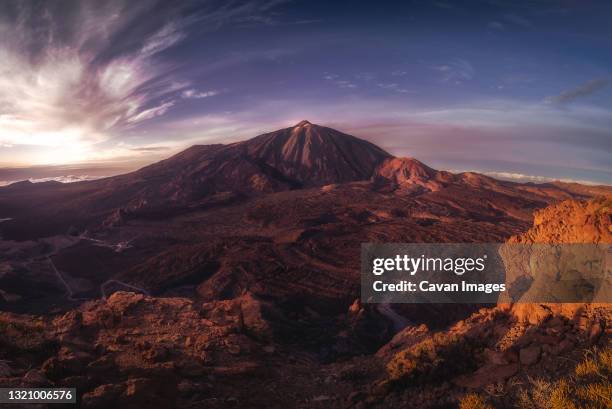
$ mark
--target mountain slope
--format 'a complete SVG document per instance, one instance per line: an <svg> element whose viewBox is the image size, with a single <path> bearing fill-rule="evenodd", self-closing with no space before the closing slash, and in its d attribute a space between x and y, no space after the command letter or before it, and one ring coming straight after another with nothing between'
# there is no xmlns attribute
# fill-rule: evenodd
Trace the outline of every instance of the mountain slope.
<svg viewBox="0 0 612 409"><path fill-rule="evenodd" d="M609 328L612 311L609 303L560 303L548 304L519 302L515 304L502 303L494 308L484 308L444 330L435 332L424 326L409 326L399 333L376 354L386 362L386 375L371 391L372 407L437 407L468 392L477 392L481 396L476 404L467 399L459 406L472 408L515 407L518 401L521 407L550 407L540 402L555 402L558 407L610 407L599 399L610 394L585 393L586 388L597 390L592 386L601 386L603 390L610 390L610 384L605 367L601 374L591 356L602 350L609 357L609 334L604 331ZM610 199L598 198L586 201L569 200L554 204L536 212L533 227L525 232L511 237L508 243L611 243ZM587 357L589 371L598 373L599 377L584 374L586 364L577 364ZM441 379L450 381L444 389L435 385ZM503 386L503 393L491 393L492 387ZM547 264L556 265L548 259Z"/></svg>
<svg viewBox="0 0 612 409"><path fill-rule="evenodd" d="M246 194L266 193L305 187L319 186L332 183L340 183L369 179L376 166L390 155L378 147L364 140L324 127L303 121L292 127L261 135L246 141L225 145L194 146L168 159L134 172L132 177L163 181L158 190L158 196L171 200L195 200L211 194L228 191Z"/></svg>
<svg viewBox="0 0 612 409"><path fill-rule="evenodd" d="M246 155L254 158L276 169L289 179L295 180L304 186L314 186L332 183L340 183L368 179L373 173L376 166L391 155L371 143L326 127L312 124L307 121L302 121L293 127L262 135L234 146L239 149L243 149Z"/></svg>
<svg viewBox="0 0 612 409"><path fill-rule="evenodd" d="M603 197L587 201L567 200L535 212L534 217L533 227L523 234L510 237L509 243L525 243L529 244L536 243L612 243L612 199Z"/></svg>
<svg viewBox="0 0 612 409"><path fill-rule="evenodd" d="M375 171L373 178L374 182L380 184L391 184L394 188L424 191L435 191L439 190L453 180L453 176L450 172L438 171L427 166L421 162L413 158L391 158L384 161Z"/></svg>
<svg viewBox="0 0 612 409"><path fill-rule="evenodd" d="M329 128L303 121L294 126L269 133L238 143L194 146L172 157L128 174L99 180L67 184L21 182L0 189L0 219L7 219L0 224L0 233L3 237L21 240L109 227L134 219L173 217L182 213L208 209L285 191L358 182L380 194L408 195L412 197L427 195L428 201L452 209L450 213L476 218L510 216L530 221L532 211L557 200L590 197L596 192L610 191L604 188L587 188L581 185L557 184L534 185L499 181L473 172L457 174L435 170L412 158L395 158L380 148L366 141Z"/></svg>
<svg viewBox="0 0 612 409"><path fill-rule="evenodd" d="M390 155L371 143L337 131L302 121L296 126L261 135L250 140L227 145L194 146L172 157L128 174L99 180L69 184L47 183L43 184L19 183L0 189L0 215L12 219L1 225L3 236L21 239L64 233L71 226L78 230L99 225L104 221L113 224L132 217L165 217L176 212L228 203L246 197L292 189L368 179L377 165Z"/></svg>
<svg viewBox="0 0 612 409"><path fill-rule="evenodd" d="M595 305L571 317L550 317L549 309L534 323L506 307L484 308L472 315L454 305L434 313L417 304L413 324L390 339L389 322L373 308L354 300L359 297L359 244L364 241L449 242L498 242L529 228L528 224L487 210L459 197L444 207L439 191L419 195L378 193L365 183L347 183L332 188L302 189L262 195L244 203L157 221L136 220L111 231L106 243L136 236L132 246L119 254L84 240L50 257L79 298L85 295L87 280L97 285L110 277L96 277L96 265L109 266L124 273L112 277L120 290L120 281L163 297L121 292L76 306L66 313L55 313L46 302L43 317L0 312L0 385L25 387L79 385L85 408L127 407L152 398L162 407L214 407L258 407L287 408L299 401L312 408L349 407L364 401L372 408L425 408L456 407L456 401L469 390L480 391L498 407L510 407L537 376L555 379L568 375L590 344L605 345L610 314ZM541 212L537 224L555 228L562 214L567 225L580 226L584 217L561 204ZM25 254L16 255L14 276L23 277L28 267ZM598 206L586 205L584 216L605 214L601 201ZM609 229L609 219L587 217L589 223ZM447 322L451 328L419 325L428 319ZM41 284L43 262L32 285L21 287L27 291ZM456 210L454 205L470 206L482 218ZM490 383L505 385L504 394L490 394ZM187 286L196 287L198 295L188 292ZM426 224L420 214L426 212L430 215ZM9 290L2 278L0 289ZM46 252L45 245L32 251ZM8 253L0 248L0 260ZM571 233L561 239L573 241ZM465 195L476 194L466 187Z"/></svg>

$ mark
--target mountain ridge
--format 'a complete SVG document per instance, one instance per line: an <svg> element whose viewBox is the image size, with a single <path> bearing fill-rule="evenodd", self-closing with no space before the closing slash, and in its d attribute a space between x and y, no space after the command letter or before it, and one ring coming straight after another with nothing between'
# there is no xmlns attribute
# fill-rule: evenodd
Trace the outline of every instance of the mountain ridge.
<svg viewBox="0 0 612 409"><path fill-rule="evenodd" d="M195 145L166 159L127 174L96 180L73 183L15 184L0 188L0 216L12 219L0 225L0 233L6 237L25 238L117 225L133 218L158 218L230 204L266 195L299 189L315 189L327 185L340 185L356 182L363 183L382 194L407 195L411 196L428 195L441 203L452 203L463 195L462 204L454 207L478 217L470 208L480 208L482 203L489 203L490 207L523 219L531 217L528 209L544 206L552 201L573 197L583 198L611 190L577 185L535 185L501 181L472 172L456 174L431 168L416 159L395 157L371 142L304 120L293 126L262 134L247 140L230 144Z"/></svg>

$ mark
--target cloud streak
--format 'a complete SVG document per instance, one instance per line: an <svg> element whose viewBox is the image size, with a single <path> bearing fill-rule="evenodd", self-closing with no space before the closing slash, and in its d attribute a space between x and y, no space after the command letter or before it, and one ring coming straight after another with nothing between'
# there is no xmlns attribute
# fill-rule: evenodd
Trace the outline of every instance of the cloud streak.
<svg viewBox="0 0 612 409"><path fill-rule="evenodd" d="M141 8L134 8L128 13L120 13L125 3L115 1L99 7L91 3L81 3L71 15L66 9L72 3L41 3L40 18L33 2L12 3L12 12L2 13L5 17L0 26L0 58L3 62L0 68L0 143L11 145L71 146L84 153L89 145L105 141L111 133L124 129L127 125L151 118L164 112L173 104L168 101L159 101L174 91L174 83L166 81L167 71L154 57L181 40L184 36L179 27L176 10L164 10L164 17L142 24L139 42L129 35L130 26L143 15ZM115 46L115 37L122 32L126 34L120 49Z"/></svg>
<svg viewBox="0 0 612 409"><path fill-rule="evenodd" d="M358 87L353 81L346 79L343 78L336 74L325 74L323 78L324 78L324 80L329 82L333 84L339 88L348 89L353 89Z"/></svg>
<svg viewBox="0 0 612 409"><path fill-rule="evenodd" d="M610 82L606 79L594 79L574 88L564 91L557 96L547 97L544 101L551 103L565 104L573 102L578 99L582 98L587 97L606 87Z"/></svg>
<svg viewBox="0 0 612 409"><path fill-rule="evenodd" d="M0 131L0 148L19 146L58 148L53 155L61 155L64 162L81 161L100 154L101 145L146 122L167 114L182 100L205 98L216 95L217 91L199 92L192 88L190 83L176 76L177 63L171 58L164 58L165 53L185 40L191 26L196 22L209 31L228 23L243 21L246 16L259 15L279 2L252 1L238 4L205 2L196 10L188 10L189 2L175 2L110 0L103 2L8 1L0 3ZM55 157L44 162L57 162L59 158Z"/></svg>
<svg viewBox="0 0 612 409"><path fill-rule="evenodd" d="M75 175L67 175L63 176L52 177L40 178L36 178L24 179L32 183L56 182L63 183L74 183L78 182L95 180L100 179L106 177L104 176ZM0 187L9 185L23 180L17 180L15 181L0 181Z"/></svg>
<svg viewBox="0 0 612 409"><path fill-rule="evenodd" d="M508 172L502 172L484 171L482 172L476 171L473 172L479 172L497 179L521 182L546 183L551 182L578 183L588 185L604 185L604 183L596 182L588 180L575 179L565 178L556 178L518 173Z"/></svg>
<svg viewBox="0 0 612 409"><path fill-rule="evenodd" d="M473 79L475 74L475 70L470 62L464 59L455 59L447 64L439 65L432 68L441 74L443 82L453 82L459 84L465 81Z"/></svg>
<svg viewBox="0 0 612 409"><path fill-rule="evenodd" d="M206 98L218 95L219 93L220 92L214 90L208 91L198 91L195 89L187 89L181 93L182 98L189 99L199 99Z"/></svg>

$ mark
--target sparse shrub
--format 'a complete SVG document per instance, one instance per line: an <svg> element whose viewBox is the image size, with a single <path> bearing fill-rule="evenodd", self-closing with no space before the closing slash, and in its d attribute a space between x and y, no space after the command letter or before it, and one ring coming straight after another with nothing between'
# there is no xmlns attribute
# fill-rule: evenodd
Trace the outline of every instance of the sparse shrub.
<svg viewBox="0 0 612 409"><path fill-rule="evenodd" d="M35 350L39 349L45 344L46 340L44 336L42 323L34 319L30 321L11 321L8 319L0 318L0 344L10 349Z"/></svg>
<svg viewBox="0 0 612 409"><path fill-rule="evenodd" d="M572 392L571 388L566 379L562 379L554 384L551 389L550 398L550 409L575 409L576 405L572 402L571 397Z"/></svg>
<svg viewBox="0 0 612 409"><path fill-rule="evenodd" d="M596 209L595 213L598 214L609 214L611 210L612 206L612 199L610 199L603 197L601 197L594 200L594 203L599 203L600 207Z"/></svg>
<svg viewBox="0 0 612 409"><path fill-rule="evenodd" d="M518 400L517 404L518 408L523 409L536 409L536 408L528 391L524 389L521 389L518 395Z"/></svg>
<svg viewBox="0 0 612 409"><path fill-rule="evenodd" d="M460 401L459 409L494 409L493 405L488 404L484 398L477 394L473 393L464 396Z"/></svg>
<svg viewBox="0 0 612 409"><path fill-rule="evenodd" d="M547 382L541 379L531 380L531 389L524 389L519 392L518 407L522 409L575 409L579 408L598 409L607 409L612 408L612 388L611 377L612 349L608 348L602 351L591 351L586 355L584 360L575 367L575 375L555 382Z"/></svg>
<svg viewBox="0 0 612 409"><path fill-rule="evenodd" d="M427 339L411 347L396 354L388 364L387 369L389 376L392 380L397 380L403 378L409 377L418 373L426 372L436 366L437 357L436 350L433 340Z"/></svg>
<svg viewBox="0 0 612 409"><path fill-rule="evenodd" d="M612 408L612 386L609 381L604 383L595 383L580 387L577 390L578 397L583 401L588 403L589 408Z"/></svg>
<svg viewBox="0 0 612 409"><path fill-rule="evenodd" d="M586 358L585 360L577 365L575 369L575 372L578 377L586 377L591 376L596 374L598 370L598 366L596 361L591 358Z"/></svg>
<svg viewBox="0 0 612 409"><path fill-rule="evenodd" d="M576 366L575 371L577 377L584 378L591 378L596 377L608 379L612 376L612 348L608 348L603 350L599 350L589 351L583 361Z"/></svg>
<svg viewBox="0 0 612 409"><path fill-rule="evenodd" d="M606 374L608 375L612 374L612 348L607 348L598 354L598 359L603 370L605 370Z"/></svg>
<svg viewBox="0 0 612 409"><path fill-rule="evenodd" d="M425 340L397 353L386 366L389 377L392 381L403 381L410 380L427 381L444 378L446 379L474 368L476 364L474 357L478 345L473 341L468 340L464 337L439 333L430 338Z"/></svg>
<svg viewBox="0 0 612 409"><path fill-rule="evenodd" d="M532 407L539 408L547 408L550 401L549 400L550 396L552 393L553 386L552 384L541 379L537 379L533 380L530 379L532 385L531 394L532 403L533 403Z"/></svg>

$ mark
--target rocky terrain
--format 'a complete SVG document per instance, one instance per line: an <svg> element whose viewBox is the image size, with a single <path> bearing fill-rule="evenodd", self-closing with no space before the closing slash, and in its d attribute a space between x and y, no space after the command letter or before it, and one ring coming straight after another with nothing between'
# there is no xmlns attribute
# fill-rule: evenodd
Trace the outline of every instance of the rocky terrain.
<svg viewBox="0 0 612 409"><path fill-rule="evenodd" d="M386 373L370 392L369 398L374 407L439 407L445 403L451 406L461 402L461 408L514 407L526 408L609 407L612 396L610 378L612 371L610 343L612 310L611 304L550 304L516 303L483 309L443 331L430 332L424 327L408 327L398 334L376 354L386 362ZM509 243L611 243L612 221L610 211L610 199L601 198L585 202L570 200L548 207L536 213L533 227L526 232L509 238ZM440 386L424 389L424 385L436 383ZM585 373L586 366L591 366L592 373ZM468 393L476 390L481 395Z"/></svg>
<svg viewBox="0 0 612 409"><path fill-rule="evenodd" d="M473 211L475 217L493 215L530 219L531 211L559 199L574 197L584 198L610 191L605 187L585 186L573 184L554 183L538 185L504 182L471 172L454 175L432 169L414 159L396 158L370 142L303 120L295 126L255 137L249 140L227 145L210 145L194 146L170 158L128 174L98 180L65 184L57 182L33 183L27 181L16 183L0 189L0 233L6 239L26 240L115 226L134 219L165 220L176 215L225 207L276 192L304 190L314 193L311 188L340 184L351 191L351 182L362 181L370 184L364 188L382 193L414 194L435 193L425 198L447 208L449 215ZM478 213L483 206L488 209L484 215ZM479 208L470 208L479 203Z"/></svg>
<svg viewBox="0 0 612 409"><path fill-rule="evenodd" d="M20 182L3 189L0 199L0 212L9 219L2 226L3 237L21 239L67 232L66 225L79 230L98 226L101 220L108 218L107 223L112 224L138 217L163 218L176 213L244 200L244 196L252 196L307 187L369 179L376 166L391 155L371 143L329 128L313 125L305 120L295 126L255 137L247 141L226 145L212 145L194 146L170 158L126 175L81 183L62 184L57 182L40 183Z"/></svg>
<svg viewBox="0 0 612 409"><path fill-rule="evenodd" d="M607 347L610 334L610 306L597 304L505 305L482 309L443 330L431 330L426 324L410 325L385 342L383 338L392 336L392 330L377 311L354 302L327 324L339 332L335 340L317 339L317 343L346 352L345 358L328 360L308 348L285 339L275 331L279 312L272 303L248 292L227 301L197 302L184 298L152 297L130 292L116 292L107 299L90 301L62 315L37 316L0 313L0 343L2 354L1 385L41 386L78 386L84 407L233 407L452 407L476 390L496 407L515 407L520 399L531 399L536 386L570 376L586 352ZM593 201L588 203L565 202L555 207L566 210L561 220L594 220L607 202ZM324 319L313 309L311 321L296 317L295 327L302 325L303 336L316 338L315 318ZM533 228L512 240L527 240L540 226L558 222L559 218L547 219L545 214ZM567 238L584 224L567 222ZM603 234L611 227L607 223L594 229ZM378 351L363 346L380 345ZM584 209L584 214L576 214L576 209Z"/></svg>
<svg viewBox="0 0 612 409"><path fill-rule="evenodd" d="M530 399L534 378L550 383L571 375L587 349L604 348L609 340L609 311L607 305L524 304L492 306L456 305L361 305L359 301L359 255L361 242L415 242L610 243L610 188L555 183L539 185L504 182L474 173L454 174L433 169L412 158L395 158L369 142L304 121L295 126L232 145L195 146L167 160L123 176L68 185L19 183L0 189L0 218L9 219L0 224L0 351L0 385L61 385L78 387L81 407L239 408L452 407L471 401L509 408L520 399Z"/></svg>

